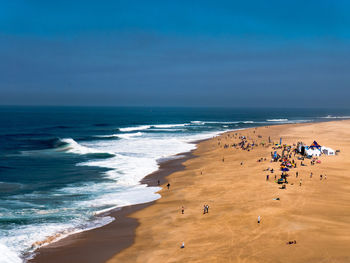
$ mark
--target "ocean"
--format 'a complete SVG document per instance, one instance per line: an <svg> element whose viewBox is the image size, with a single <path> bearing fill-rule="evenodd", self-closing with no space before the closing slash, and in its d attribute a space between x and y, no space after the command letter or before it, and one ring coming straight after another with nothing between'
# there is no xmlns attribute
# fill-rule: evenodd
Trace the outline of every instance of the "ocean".
<svg viewBox="0 0 350 263"><path fill-rule="evenodd" d="M350 110L304 109L254 109L232 108L172 108L150 107L29 107L1 106L0 114L0 262L22 262L29 258L34 250L33 243L58 234L62 237L74 233L98 227L109 223L114 219L102 213L118 207L152 201L159 198L158 187L147 187L139 183L142 178L158 169L159 162L172 158L178 153L187 152L195 148L194 141L210 138L226 131L266 125L272 125L284 123L298 123L350 118Z"/></svg>

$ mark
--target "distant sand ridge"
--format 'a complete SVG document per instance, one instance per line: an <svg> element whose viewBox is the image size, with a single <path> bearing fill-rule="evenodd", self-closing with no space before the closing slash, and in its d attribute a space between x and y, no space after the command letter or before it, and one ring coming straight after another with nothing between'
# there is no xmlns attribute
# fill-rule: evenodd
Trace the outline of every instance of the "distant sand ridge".
<svg viewBox="0 0 350 263"><path fill-rule="evenodd" d="M132 214L140 223L136 230L136 235L134 244L110 259L107 263L124 262L286 262L350 262L350 121L338 121L334 122L273 126L226 133L213 139L201 142L194 153L197 157L185 162L186 169L172 174L168 177L170 189L164 184L160 193L163 197L152 205ZM277 143L282 136L283 143L292 144L302 141L310 145L316 139L320 144L336 149L340 149L340 154L335 156L319 156L320 164L310 165L310 159L303 162L308 166L300 166L300 160L297 160L297 168L290 169L286 189L281 189L274 179L274 175L280 176L280 163L270 163L272 146L261 146L262 142L268 143L268 136ZM224 148L225 144L240 143L239 136L246 136L250 143L254 142L260 145L249 151L231 147ZM203 207L209 204L209 213L203 215ZM273 175L264 169L274 168ZM270 174L270 180L266 181L266 174ZM256 223L259 215L262 223ZM286 244L295 240L297 244ZM186 248L180 248L183 241ZM295 172L299 173L298 179ZM312 171L313 177L309 178ZM256 161L263 158L261 162Z"/></svg>

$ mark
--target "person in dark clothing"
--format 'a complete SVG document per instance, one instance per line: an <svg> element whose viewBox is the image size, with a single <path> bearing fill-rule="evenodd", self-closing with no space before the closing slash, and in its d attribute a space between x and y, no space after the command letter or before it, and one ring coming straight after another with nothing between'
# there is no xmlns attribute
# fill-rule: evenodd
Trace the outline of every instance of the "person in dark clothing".
<svg viewBox="0 0 350 263"><path fill-rule="evenodd" d="M170 189L170 183L168 183L167 186L168 189Z"/></svg>

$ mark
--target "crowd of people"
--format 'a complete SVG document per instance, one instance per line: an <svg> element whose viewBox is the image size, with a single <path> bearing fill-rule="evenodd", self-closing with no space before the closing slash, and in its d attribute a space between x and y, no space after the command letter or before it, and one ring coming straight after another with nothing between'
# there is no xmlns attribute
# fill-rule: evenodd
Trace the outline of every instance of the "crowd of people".
<svg viewBox="0 0 350 263"><path fill-rule="evenodd" d="M270 176L274 175L275 182L282 185L281 189L286 189L286 185L288 184L288 178L292 169L297 169L298 165L296 161L300 161L300 166L307 166L303 163L307 157L298 152L296 145L284 145L271 143L271 139L269 136L269 144L262 142L258 144L253 140L249 139L245 136L236 133L234 134L228 134L223 139L238 139L240 142L228 143L222 143L222 137L217 137L217 145L222 148L226 149L231 148L242 150L249 151L260 145L264 147L272 147L270 163L278 163L280 173L278 178L278 171L276 172L274 168L267 167L264 171L268 172L266 175L266 181L270 181ZM313 166L321 162L316 156L310 160L310 165ZM295 170L295 178L299 180L299 186L301 187L303 183L303 179L299 177L299 171ZM208 214L209 212L209 204L203 204L203 215ZM268 161L270 160L265 157L261 157L256 161L260 163ZM320 175L320 180L326 180L327 176L323 174ZM257 222L260 226L262 216L261 218L260 214L257 218ZM296 244L296 240L286 242L289 245ZM183 205L181 208L181 214L185 214L185 209ZM170 189L170 183L168 183L166 188ZM222 156L222 162L225 162L225 158ZM272 199L275 200L280 200L280 197ZM310 180L313 176L312 172L310 174ZM184 243L182 243L181 248L184 248ZM201 170L200 172L201 176L203 174ZM258 139L262 137L258 135ZM243 162L240 162L242 167Z"/></svg>

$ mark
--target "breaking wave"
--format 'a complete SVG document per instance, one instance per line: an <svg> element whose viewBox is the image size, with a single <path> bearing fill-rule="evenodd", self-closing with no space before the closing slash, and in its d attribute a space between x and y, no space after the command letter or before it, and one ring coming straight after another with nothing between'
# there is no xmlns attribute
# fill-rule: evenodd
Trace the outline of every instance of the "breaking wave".
<svg viewBox="0 0 350 263"><path fill-rule="evenodd" d="M88 154L92 154L102 156L111 157L115 155L111 152L107 152L92 148L87 147L80 144L73 139L71 138L66 138L58 140L55 149L57 151L83 155Z"/></svg>
<svg viewBox="0 0 350 263"><path fill-rule="evenodd" d="M119 131L124 132L136 131L141 130L146 130L150 128L152 126L150 125L143 125L139 126L131 127L119 128Z"/></svg>
<svg viewBox="0 0 350 263"><path fill-rule="evenodd" d="M270 122L285 122L289 120L287 119L268 119L265 121Z"/></svg>
<svg viewBox="0 0 350 263"><path fill-rule="evenodd" d="M141 132L137 132L135 133L131 133L119 134L103 135L98 135L94 137L103 138L119 138L128 139L134 137L142 136L144 134Z"/></svg>
<svg viewBox="0 0 350 263"><path fill-rule="evenodd" d="M328 115L324 117L320 117L320 118L329 119L349 119L350 117L350 116L336 116Z"/></svg>

